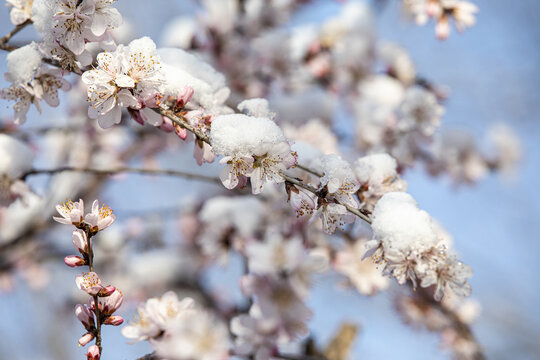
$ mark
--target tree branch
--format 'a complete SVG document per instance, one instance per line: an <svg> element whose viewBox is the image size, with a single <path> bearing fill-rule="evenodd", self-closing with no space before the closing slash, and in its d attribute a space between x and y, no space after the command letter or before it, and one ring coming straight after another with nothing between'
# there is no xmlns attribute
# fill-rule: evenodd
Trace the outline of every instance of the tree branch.
<svg viewBox="0 0 540 360"><path fill-rule="evenodd" d="M121 167L113 169L104 169L82 168L67 166L51 169L33 169L28 171L21 176L23 180L32 175L44 174L48 174L50 175L62 172L85 172L97 175L111 175L121 173L135 173L149 175L159 175L183 177L189 179L205 181L207 182L220 184L220 182L217 178L200 174L197 174L174 170L156 169L135 168L127 167Z"/></svg>
<svg viewBox="0 0 540 360"><path fill-rule="evenodd" d="M7 45L7 44L11 38L23 29L28 25L32 24L32 21L29 19L24 22L23 23L18 25L6 35L4 37L0 38L0 49L8 51L10 51L14 50L18 48L17 46L11 46Z"/></svg>

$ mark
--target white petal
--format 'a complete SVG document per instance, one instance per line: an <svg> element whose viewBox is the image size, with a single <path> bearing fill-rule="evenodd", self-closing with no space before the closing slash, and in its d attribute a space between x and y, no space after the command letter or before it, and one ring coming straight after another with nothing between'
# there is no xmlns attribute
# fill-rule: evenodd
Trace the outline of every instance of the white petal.
<svg viewBox="0 0 540 360"><path fill-rule="evenodd" d="M150 108L147 108L147 107L140 110L141 115L144 121L154 126L160 126L163 122L161 115L157 113Z"/></svg>
<svg viewBox="0 0 540 360"><path fill-rule="evenodd" d="M98 117L98 121L99 125L103 128L108 128L116 124L120 123L121 119L121 110L120 106L115 106L112 110L105 114Z"/></svg>
<svg viewBox="0 0 540 360"><path fill-rule="evenodd" d="M121 74L116 77L115 82L119 87L131 88L135 86L135 81L129 76L122 74Z"/></svg>

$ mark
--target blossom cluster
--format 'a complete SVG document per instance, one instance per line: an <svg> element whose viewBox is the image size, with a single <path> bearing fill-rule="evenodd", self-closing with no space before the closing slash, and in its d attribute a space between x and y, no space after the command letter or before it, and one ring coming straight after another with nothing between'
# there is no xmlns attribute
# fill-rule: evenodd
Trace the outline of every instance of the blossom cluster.
<svg viewBox="0 0 540 360"><path fill-rule="evenodd" d="M229 115L220 115L213 119L210 134L210 141L214 153L224 156L219 162L226 165L219 176L224 186L229 189L246 186L249 177L253 194L260 193L266 183L280 183L285 181L282 176L283 172L296 164L296 157L282 131L272 120L266 117L258 117L242 114L233 114Z"/></svg>
<svg viewBox="0 0 540 360"><path fill-rule="evenodd" d="M123 294L113 285L104 286L93 267L94 253L92 238L99 232L110 226L115 220L115 216L110 208L104 205L100 208L98 200L93 201L91 212L85 214L84 203L82 199L77 202L69 201L57 205L56 208L60 216L53 219L61 224L74 225L77 229L72 234L73 245L80 255L70 255L64 258L65 264L70 267L88 266L90 271L76 276L75 281L78 288L91 296L87 304L77 304L75 308L75 314L84 327L86 332L78 341L80 346L84 346L96 338L96 344L89 347L87 354L88 360L99 360L101 352L101 325L107 325L120 326L124 321L122 317L113 313L123 304Z"/></svg>
<svg viewBox="0 0 540 360"><path fill-rule="evenodd" d="M238 191L222 196L205 193L184 208L180 226L183 237L179 253L168 251L175 245L161 239L164 224L159 219L146 234L141 229L153 221L134 221L103 247L125 252L114 238L137 238L135 247L154 250L135 258L124 257L125 271L171 289L183 275L195 278L214 263L223 266L239 257L246 265L239 284L246 304L230 306L194 281L195 291L203 294L209 308L204 308L188 297L180 299L172 290L137 307L137 318L121 330L124 336L133 341L149 341L157 356L173 360L224 359L235 356L266 360L280 357L282 346L306 339L311 312L306 303L314 275L332 269L362 295L373 295L388 288L390 276L402 284L409 282L436 299L429 306L448 305L454 295L469 295L472 270L458 260L439 225L406 193L407 183L402 179L403 171L422 160L431 174L446 173L459 182L474 182L491 170L510 170L520 157L519 143L509 130L499 127L491 134L493 151L483 155L476 144L464 136L438 135L445 94L434 85L418 77L413 62L405 50L396 44L375 41L372 13L366 4L354 1L344 2L341 12L317 24L277 28L304 0L202 0L199 16L178 18L164 37L166 45L183 48L158 48L148 36L117 47L108 32L122 21L111 0L30 0L8 0L14 25L31 19L44 41L14 50L7 57L9 88L0 92L2 98L15 100L15 122L23 123L31 103L39 109L42 99L52 106L58 106L58 91L71 89L62 72L44 62L81 74L89 105L69 108L74 124L88 126L54 148L55 153L69 152L71 163L109 165L134 154L153 164L158 154L169 148L163 132L175 134L183 140L194 140L194 157L199 165L219 157L222 168L219 178L227 190L250 186L255 198ZM116 221L111 209L94 202L90 213L85 213L83 200L58 205L56 222L76 226L71 238L78 253L63 260L71 268L87 266L89 271L75 277L77 287L91 297L87 304L78 304L75 311L86 332L78 342L83 346L96 339L87 352L88 359L97 360L101 355L100 325L121 325L124 319L115 313L124 300L116 286L105 286L94 268L95 236ZM19 141L0 133L0 205L10 205L17 198L25 199L30 190L21 179L31 167L32 152ZM466 1L444 0L404 1L419 23L436 18L438 37L449 36L449 19L454 18L459 31L473 24L476 7ZM148 123L162 132L146 127L137 132L137 142L111 162L109 158L133 127L118 126L103 132L87 122L87 115L105 129L121 123L123 109L140 125ZM421 320L424 303L402 299L401 314L428 323L441 314L430 312ZM429 327L451 334L456 344L475 346L455 333L452 323ZM350 112L346 130L342 134L332 119L337 112ZM65 192L83 188L72 179L58 187ZM354 223L358 216L373 224L371 230ZM55 134L45 138L52 143L68 138ZM74 86L73 103L82 100ZM96 46L104 50L92 59ZM140 295L148 291L136 283Z"/></svg>
<svg viewBox="0 0 540 360"><path fill-rule="evenodd" d="M163 122L160 114L156 113L150 109L158 107L162 97L158 89L161 82L160 63L154 42L147 37L132 41L127 48L120 44L114 52L108 52L100 53L97 57L98 66L94 69L84 72L81 80L88 85L88 99L89 103L88 114L90 118L97 118L101 127L107 128L121 121L121 108L132 108L132 116L141 123L145 122L157 127Z"/></svg>
<svg viewBox="0 0 540 360"><path fill-rule="evenodd" d="M32 103L41 113L41 101L43 100L50 106L55 107L59 105L58 90L68 91L72 86L62 76L62 72L58 69L42 63L42 56L35 43L32 43L11 52L7 57L7 61L8 71L5 75L5 79L11 83L10 87L6 88L0 90L0 98L10 100L17 101L13 107L14 111L14 119L17 124L23 124L26 120L26 115Z"/></svg>
<svg viewBox="0 0 540 360"><path fill-rule="evenodd" d="M212 360L227 359L229 352L229 335L226 325L210 312L197 305L193 299L187 297L180 300L174 292L170 291L157 298L151 298L137 308L137 318L122 329L122 334L129 339L136 341L149 340L157 355L161 357L173 360L187 360L191 359Z"/></svg>
<svg viewBox="0 0 540 360"><path fill-rule="evenodd" d="M463 32L466 28L471 27L475 24L475 15L478 11L478 7L469 1L455 0L404 0L403 4L406 10L414 19L417 25L423 25L427 23L430 18L436 21L435 33L438 38L443 40L449 37L450 31L450 21L452 18L458 31Z"/></svg>
<svg viewBox="0 0 540 360"><path fill-rule="evenodd" d="M55 59L61 63L63 68L76 69L88 65L92 62L92 56L85 46L89 43L100 43L102 47L114 48L114 42L110 34L109 30L117 27L122 24L122 16L112 5L116 0L58 0L54 1L40 0L34 0L32 8L32 19L38 32L42 33L43 41L40 45L41 51L49 58Z"/></svg>
<svg viewBox="0 0 540 360"><path fill-rule="evenodd" d="M466 280L472 276L472 269L458 260L456 255L452 253L446 241L438 235L437 229L428 213L418 209L418 205L410 195L402 192L391 192L384 195L375 206L372 225L374 239L368 242L366 246L375 259L384 266L384 273L393 277L401 284L411 280L415 288L419 281L421 287L435 286L434 293L435 300L441 300L445 291L450 288L458 296L468 296L471 292L471 286Z"/></svg>

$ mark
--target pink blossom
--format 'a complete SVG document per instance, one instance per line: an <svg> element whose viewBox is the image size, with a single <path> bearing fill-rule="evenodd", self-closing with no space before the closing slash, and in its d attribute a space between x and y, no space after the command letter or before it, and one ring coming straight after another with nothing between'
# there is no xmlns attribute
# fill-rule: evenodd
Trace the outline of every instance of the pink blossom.
<svg viewBox="0 0 540 360"><path fill-rule="evenodd" d="M53 217L54 220L63 224L72 224L76 226L83 222L84 210L84 203L81 198L78 202L73 202L68 199L65 203L56 205L56 209L61 216L62 217Z"/></svg>
<svg viewBox="0 0 540 360"><path fill-rule="evenodd" d="M224 186L228 189L232 189L238 186L247 182L247 176L252 170L253 158L250 156L226 156L221 159L219 164L227 164L222 170L220 174L220 178Z"/></svg>
<svg viewBox="0 0 540 360"><path fill-rule="evenodd" d="M111 295L104 298L100 299L100 311L106 315L110 315L112 314L122 305L123 301L123 296L121 292L117 289L115 289L115 290Z"/></svg>
<svg viewBox="0 0 540 360"><path fill-rule="evenodd" d="M310 193L300 188L300 189L293 186L290 191L290 205L296 212L297 217L301 217L305 215L311 216L316 208L316 195Z"/></svg>
<svg viewBox="0 0 540 360"><path fill-rule="evenodd" d="M103 205L100 209L98 200L95 200L92 205L92 213L85 215L85 222L91 226L91 231L100 231L106 228L112 224L115 220L115 216L109 206Z"/></svg>
<svg viewBox="0 0 540 360"><path fill-rule="evenodd" d="M194 91L192 87L186 86L182 91L177 94L176 101L176 105L175 103L176 108L183 108L191 99L194 93Z"/></svg>
<svg viewBox="0 0 540 360"><path fill-rule="evenodd" d="M101 281L98 276L95 272L90 272L88 273L83 273L83 275L77 275L75 280L77 285L80 289L93 296L98 294L101 289L104 287L101 285Z"/></svg>
<svg viewBox="0 0 540 360"><path fill-rule="evenodd" d="M205 142L198 140L195 141L194 150L194 157L196 160L198 165L201 166L204 162L208 163L212 163L214 161L215 157L215 156L210 145Z"/></svg>
<svg viewBox="0 0 540 360"><path fill-rule="evenodd" d="M77 317L81 322L87 330L88 329L94 326L94 314L93 312L87 305L77 304L75 308L75 313Z"/></svg>
<svg viewBox="0 0 540 360"><path fill-rule="evenodd" d="M77 230L73 232L72 237L73 244L78 251L83 255L87 253L88 251L88 245L89 247L87 236L85 232L83 231Z"/></svg>

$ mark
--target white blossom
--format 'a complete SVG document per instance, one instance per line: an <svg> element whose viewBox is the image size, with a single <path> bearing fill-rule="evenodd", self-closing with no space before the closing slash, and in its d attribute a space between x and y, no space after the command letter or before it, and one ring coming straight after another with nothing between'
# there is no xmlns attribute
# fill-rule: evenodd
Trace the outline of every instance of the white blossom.
<svg viewBox="0 0 540 360"><path fill-rule="evenodd" d="M376 264L371 258L363 258L366 252L365 245L365 241L358 240L353 245L349 245L337 252L334 266L337 272L344 274L352 285L363 295L373 295L379 291L387 289L389 285L388 277L383 276L381 266Z"/></svg>
<svg viewBox="0 0 540 360"><path fill-rule="evenodd" d="M326 187L329 194L342 204L357 208L359 206L357 201L354 196L360 187L350 164L337 155L326 155L321 160L322 164L322 168L324 175L321 179L321 184L320 188Z"/></svg>
<svg viewBox="0 0 540 360"><path fill-rule="evenodd" d="M13 25L19 25L23 23L27 20L31 19L32 14L32 10L33 0L7 0L7 5L11 7L10 12L10 19Z"/></svg>

